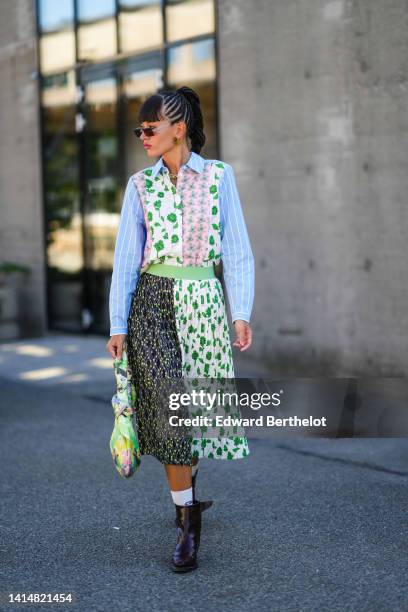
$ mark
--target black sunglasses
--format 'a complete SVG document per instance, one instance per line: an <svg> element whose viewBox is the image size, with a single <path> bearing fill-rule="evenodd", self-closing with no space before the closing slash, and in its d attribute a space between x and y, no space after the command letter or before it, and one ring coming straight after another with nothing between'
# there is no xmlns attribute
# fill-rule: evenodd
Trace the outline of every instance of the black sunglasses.
<svg viewBox="0 0 408 612"><path fill-rule="evenodd" d="M145 136L149 137L153 136L159 131L163 128L168 126L170 122L165 122L167 123L157 126L150 126L145 128L141 127L135 128L133 131L139 139L143 132Z"/></svg>

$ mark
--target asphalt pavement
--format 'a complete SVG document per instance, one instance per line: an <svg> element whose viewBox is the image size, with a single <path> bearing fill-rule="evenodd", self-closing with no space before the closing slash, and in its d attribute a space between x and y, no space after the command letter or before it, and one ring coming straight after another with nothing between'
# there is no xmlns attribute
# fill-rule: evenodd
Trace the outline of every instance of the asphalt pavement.
<svg viewBox="0 0 408 612"><path fill-rule="evenodd" d="M110 455L109 440L113 425L113 412L110 402L114 389L111 357L106 352L104 338L51 334L47 337L0 344L1 494L0 537L0 609L8 610L153 611L299 611L408 611L407 523L408 449L407 438L326 439L300 438L249 439L250 456L235 461L201 460L196 491L200 499L214 499L214 506L204 512L198 570L185 574L173 574L169 563L175 545L174 508L162 465L154 457L144 456L138 472L127 481L118 475ZM72 604L6 604L7 593L73 593ZM239 376L264 375L256 365L240 361Z"/></svg>

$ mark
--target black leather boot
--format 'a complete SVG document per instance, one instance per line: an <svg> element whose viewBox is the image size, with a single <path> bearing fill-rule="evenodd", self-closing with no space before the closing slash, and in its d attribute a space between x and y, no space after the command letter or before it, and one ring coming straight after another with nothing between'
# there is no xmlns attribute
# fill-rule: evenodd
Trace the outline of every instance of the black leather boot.
<svg viewBox="0 0 408 612"><path fill-rule="evenodd" d="M177 525L177 543L172 558L172 569L176 572L186 572L198 568L197 555L200 543L201 527L201 508L200 503L196 501L192 505L180 506L175 504Z"/></svg>
<svg viewBox="0 0 408 612"><path fill-rule="evenodd" d="M200 501L196 499L195 492L196 476L197 478L198 469L193 477L192 475L192 491L193 501L199 503L201 507L201 512L205 511L207 509L213 505L213 500ZM177 517L176 515L175 522L176 527L177 525Z"/></svg>

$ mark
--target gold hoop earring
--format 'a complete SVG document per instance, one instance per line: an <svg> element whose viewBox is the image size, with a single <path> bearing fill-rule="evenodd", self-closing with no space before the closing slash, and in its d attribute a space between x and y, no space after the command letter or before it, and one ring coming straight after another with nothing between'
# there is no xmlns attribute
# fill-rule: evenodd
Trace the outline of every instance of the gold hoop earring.
<svg viewBox="0 0 408 612"><path fill-rule="evenodd" d="M181 139L180 139L176 137L173 138L174 144L179 144L181 143Z"/></svg>

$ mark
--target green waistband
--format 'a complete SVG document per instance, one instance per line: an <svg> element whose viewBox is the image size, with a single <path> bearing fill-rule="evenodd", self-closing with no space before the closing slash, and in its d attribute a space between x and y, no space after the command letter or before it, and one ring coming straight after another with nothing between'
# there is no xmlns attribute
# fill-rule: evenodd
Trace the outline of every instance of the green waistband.
<svg viewBox="0 0 408 612"><path fill-rule="evenodd" d="M149 266L145 272L146 273L173 278L182 278L196 280L200 280L212 278L215 278L214 266L213 265L205 267L197 266L178 266L160 263L154 263Z"/></svg>

